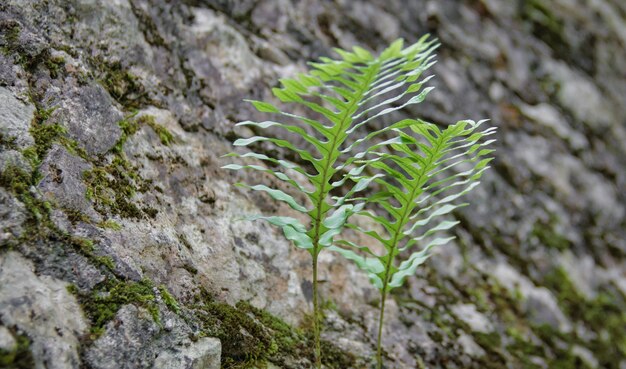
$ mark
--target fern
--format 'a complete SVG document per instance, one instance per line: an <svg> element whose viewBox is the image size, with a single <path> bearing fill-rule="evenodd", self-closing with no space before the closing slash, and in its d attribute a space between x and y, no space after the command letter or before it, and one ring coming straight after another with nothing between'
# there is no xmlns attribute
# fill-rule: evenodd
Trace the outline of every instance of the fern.
<svg viewBox="0 0 626 369"><path fill-rule="evenodd" d="M481 132L479 128L485 121L476 122L468 120L460 121L442 130L436 125L419 120L406 120L407 126L404 130L395 128L396 137L376 146L359 162L363 165L352 170L347 176L358 183L365 181L375 181L383 190L370 197L364 198L346 196L336 199L340 203L356 203L367 204L366 209L359 209L356 213L370 218L383 227L384 231L365 229L353 223L347 226L374 239L383 246L385 251L382 255L378 255L369 248L344 240L339 240L330 248L353 261L368 274L370 280L381 292L380 312L377 345L377 367L382 368L381 347L382 331L386 298L389 291L402 285L406 277L415 273L416 268L426 261L434 247L447 243L455 237L434 237L459 223L455 221L438 219L467 204L454 202L478 185L478 180L492 159L487 157L493 150L486 148L493 140L482 140L495 132L494 126ZM371 209L375 207L383 210L386 216L379 216ZM373 174L360 176L369 167ZM415 250L418 243L423 243L419 249Z"/></svg>
<svg viewBox="0 0 626 369"><path fill-rule="evenodd" d="M358 147L366 147L375 136L407 126L410 122L402 121L372 132L358 139L353 139L357 130L372 121L409 105L421 102L431 89L423 87L428 78L419 79L423 71L434 63L432 54L437 45L426 36L405 49L402 40L395 41L377 57L356 46L352 52L336 49L341 59L321 58L319 62L310 63L311 70L294 78L280 80L282 86L272 90L274 96L284 103L295 104L320 120L285 111L267 102L249 100L258 111L282 117L283 122L270 121L258 122L246 121L237 124L266 132L268 128L281 129L307 143L312 150L308 150L289 140L270 135L242 138L235 141L234 146L250 146L256 143L266 142L293 153L299 159L297 164L252 151L228 154L235 157L259 160L260 164L229 164L222 168L234 170L248 169L268 173L308 199L307 203L300 203L292 196L279 189L260 184L237 184L251 190L264 192L275 200L285 203L297 212L304 214L308 220L305 225L292 216L255 216L250 219L261 219L281 228L284 234L296 247L307 250L312 257L315 353L315 366L321 368L320 337L320 317L317 286L317 260L321 251L332 246L335 238L345 226L346 220L352 213L362 210L363 205L334 200L328 196L330 192L345 187L347 178L333 182L334 177L340 176L369 150L354 154ZM375 177L358 179L348 192L348 198L364 189Z"/></svg>

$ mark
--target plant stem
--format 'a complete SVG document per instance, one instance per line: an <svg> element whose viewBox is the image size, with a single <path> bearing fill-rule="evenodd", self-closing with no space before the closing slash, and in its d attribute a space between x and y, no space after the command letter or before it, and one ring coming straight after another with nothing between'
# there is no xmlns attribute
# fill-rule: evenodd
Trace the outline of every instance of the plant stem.
<svg viewBox="0 0 626 369"><path fill-rule="evenodd" d="M321 367L321 355L320 332L320 316L318 298L318 291L317 264L318 252L314 250L313 259L313 306L314 310L313 315L314 341L314 348L315 368L320 369Z"/></svg>
<svg viewBox="0 0 626 369"><path fill-rule="evenodd" d="M386 296L386 291L384 291L381 296L382 297L380 307L379 323L377 341L377 352L376 356L377 364L377 369L382 369L382 351L381 347L382 343L382 332L384 316Z"/></svg>

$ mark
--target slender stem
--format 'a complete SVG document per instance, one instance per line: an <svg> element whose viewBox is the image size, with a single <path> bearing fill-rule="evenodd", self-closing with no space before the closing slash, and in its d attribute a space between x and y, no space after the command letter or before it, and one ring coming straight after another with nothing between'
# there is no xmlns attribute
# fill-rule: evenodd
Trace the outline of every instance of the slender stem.
<svg viewBox="0 0 626 369"><path fill-rule="evenodd" d="M320 341L321 323L320 321L321 313L319 309L318 296L317 264L318 256L321 249L319 242L321 235L321 222L326 212L322 211L324 202L330 190L330 187L327 191L326 187L335 171L331 170L337 158L333 160L327 160L321 172L321 187L315 209L316 209L316 216L312 217L314 226L313 233L313 303L314 307L313 318L314 324L315 364L315 368L321 369L321 346ZM360 100L375 73L373 73L358 92L360 98L352 100L349 106L345 109L339 125L339 132L344 132L348 129L343 125L351 126L352 118L349 113ZM346 138L339 139L339 135L333 135L328 153L334 153Z"/></svg>
<svg viewBox="0 0 626 369"><path fill-rule="evenodd" d="M386 291L383 291L382 296L380 307L379 325L378 329L377 346L377 352L376 356L377 364L377 369L382 369L382 332L384 316L386 296Z"/></svg>
<svg viewBox="0 0 626 369"><path fill-rule="evenodd" d="M314 346L315 368L320 369L321 367L321 356L320 333L320 316L318 298L318 293L317 262L318 254L317 250L314 250L313 259L313 305L314 309L313 316L314 340Z"/></svg>
<svg viewBox="0 0 626 369"><path fill-rule="evenodd" d="M409 199L408 203L403 203L403 211L394 234L388 254L389 257L385 266L385 273L381 295L381 300L378 332L377 345L377 353L376 357L377 363L377 369L382 369L382 350L381 346L382 342L382 331L384 316L385 303L387 294L391 268L394 260L394 254L399 242L402 238L402 231L406 224L407 216L413 211L415 198L419 188L416 184L412 189L408 198ZM415 183L419 183L426 170L424 169L418 178L414 179ZM424 168L429 168L433 161L433 157L431 156L427 164ZM439 140L434 151L438 151L440 146Z"/></svg>

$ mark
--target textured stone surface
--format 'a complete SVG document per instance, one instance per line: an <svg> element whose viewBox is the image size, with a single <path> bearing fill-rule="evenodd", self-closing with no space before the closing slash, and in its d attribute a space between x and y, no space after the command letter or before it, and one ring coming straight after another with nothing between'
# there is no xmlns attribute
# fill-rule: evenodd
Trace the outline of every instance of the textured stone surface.
<svg viewBox="0 0 626 369"><path fill-rule="evenodd" d="M91 206L85 195L86 191L86 187L83 178L83 172L92 168L90 164L79 157L71 155L64 147L57 145L53 145L48 154L42 163L39 170L42 177L38 185L38 189L43 194L45 198L62 208L73 209L97 218L98 216Z"/></svg>
<svg viewBox="0 0 626 369"><path fill-rule="evenodd" d="M33 144L33 140L28 133L32 119L34 118L34 106L23 102L17 99L12 92L3 87L0 87L0 99L3 103L0 107L0 132L5 140L13 138L16 146L23 149Z"/></svg>
<svg viewBox="0 0 626 369"><path fill-rule="evenodd" d="M268 99L277 79L306 70L306 62L356 44L377 52L398 36L411 41L428 31L441 41L432 83L436 88L426 102L394 114L393 120L415 115L442 125L456 120L489 118L498 128L496 161L467 201L473 204L452 215L462 223L455 231L458 240L444 247L388 303L384 342L389 367L398 368L625 368L626 252L626 80L626 6L619 0L571 1L412 1L388 0L319 2L314 0L214 1L117 0L36 1L6 0L0 6L0 193L1 322L11 333L28 336L36 367L195 367L207 355L216 366L217 342L207 336L191 306L207 296L232 305L243 299L295 325L305 323L312 306L309 255L293 249L277 230L265 224L238 220L248 214L284 214L290 211L264 197L231 186L238 181L270 183L268 177L220 170L233 139L253 132L233 128L239 120L266 119L241 99ZM320 278L327 305L325 335L335 346L356 356L352 368L364 367L374 351L378 296L365 276L330 253L321 254ZM155 291L153 306L138 298L120 302L100 330L84 339L95 318L83 319L75 300L64 288L72 283L86 313L97 296L106 298L116 282L137 283L144 278L171 293L183 308L176 314ZM308 358L293 357L269 364L300 369ZM34 137L38 125L63 127L56 135ZM161 318L160 325L153 320L155 305ZM27 307L37 314L27 315L16 306ZM372 122L373 128L389 124L387 120ZM282 154L267 145L259 149ZM88 181L85 172L99 174Z"/></svg>
<svg viewBox="0 0 626 369"><path fill-rule="evenodd" d="M0 326L0 350L9 351L14 351L17 345L17 343L15 339L11 333L6 327L2 326Z"/></svg>
<svg viewBox="0 0 626 369"><path fill-rule="evenodd" d="M156 358L153 369L217 369L221 368L220 361L221 345L219 340L214 338L202 338L196 342L176 350L165 351L159 354Z"/></svg>
<svg viewBox="0 0 626 369"><path fill-rule="evenodd" d="M164 335L161 323L154 321L153 317L147 310L131 305L126 305L121 308L106 328L106 332L94 342L85 355L86 361L90 367L102 369L125 368L183 368L187 369L206 368L219 368L220 357L219 340L215 339L202 339L192 344L188 337L189 331L177 316L166 315L161 317L163 326L167 328Z"/></svg>
<svg viewBox="0 0 626 369"><path fill-rule="evenodd" d="M14 327L26 333L32 341L31 350L34 357L36 368L80 368L78 337L85 333L88 326L83 316L81 309L76 300L66 289L67 283L45 276L36 276L33 271L33 264L15 252L0 254L0 322L5 326Z"/></svg>

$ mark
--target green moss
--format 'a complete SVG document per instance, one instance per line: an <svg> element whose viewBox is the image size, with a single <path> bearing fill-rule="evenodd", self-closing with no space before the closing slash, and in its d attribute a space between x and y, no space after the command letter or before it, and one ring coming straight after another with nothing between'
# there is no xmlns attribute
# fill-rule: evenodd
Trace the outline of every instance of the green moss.
<svg viewBox="0 0 626 369"><path fill-rule="evenodd" d="M532 22L537 27L547 33L547 34L540 37L545 41L551 44L557 41L563 41L564 26L562 21L558 19L549 5L545 1L539 0L529 0L524 2L522 17Z"/></svg>
<svg viewBox="0 0 626 369"><path fill-rule="evenodd" d="M312 340L311 336L263 310L253 307L249 303L241 301L234 306L209 300L210 301L190 307L202 321L203 335L218 337L222 343L222 368L228 369L241 368L263 368L270 362L282 368L294 367L293 360L313 359ZM324 352L323 360L325 367L339 369L354 368L355 356L338 349L336 345L323 340L322 344Z"/></svg>
<svg viewBox="0 0 626 369"><path fill-rule="evenodd" d="M137 119L138 123L143 124L150 126L159 137L162 144L168 146L174 142L174 136L163 126L156 123L154 116L148 115L143 115Z"/></svg>
<svg viewBox="0 0 626 369"><path fill-rule="evenodd" d="M23 203L27 211L28 215L27 227L35 229L40 222L47 222L51 209L51 204L38 198L34 192L31 192L31 187L35 185L38 177L36 173L30 173L16 166L8 165L0 174L0 185L8 190L15 195L17 199ZM38 231L28 235L33 237Z"/></svg>
<svg viewBox="0 0 626 369"><path fill-rule="evenodd" d="M5 136L1 131L0 133L0 147L4 150L16 150L17 146L16 141L17 137L13 136Z"/></svg>
<svg viewBox="0 0 626 369"><path fill-rule="evenodd" d="M122 120L118 122L118 124L122 132L122 134L120 138L111 151L119 155L123 154L123 146L129 137L133 135L139 130L140 126L136 119L134 119L137 113L135 112L127 116Z"/></svg>
<svg viewBox="0 0 626 369"><path fill-rule="evenodd" d="M79 210L71 208L66 207L62 208L62 209L68 218L69 221L74 225L80 222L87 223L91 223L91 220L86 214Z"/></svg>
<svg viewBox="0 0 626 369"><path fill-rule="evenodd" d="M65 60L64 58L60 56L55 56L57 57L50 57L46 59L45 64L49 71L52 78L57 78L62 69L65 64Z"/></svg>
<svg viewBox="0 0 626 369"><path fill-rule="evenodd" d="M141 108L140 107L151 103L150 99L147 98L145 90L138 77L133 74L119 62L106 62L96 59L90 60L99 74L97 79L105 87L112 97L128 110Z"/></svg>
<svg viewBox="0 0 626 369"><path fill-rule="evenodd" d="M622 295L606 287L598 292L597 296L592 299L585 298L576 288L565 269L558 267L544 277L544 285L555 293L562 310L571 320L581 322L597 334L591 341L583 337L579 337L575 334L555 336L570 344L576 343L589 349L599 361L601 367L611 369L619 369L619 361L626 357L626 304Z"/></svg>
<svg viewBox="0 0 626 369"><path fill-rule="evenodd" d="M93 256L93 260L97 263L104 266L110 270L113 271L115 268L115 264L113 259L109 256Z"/></svg>
<svg viewBox="0 0 626 369"><path fill-rule="evenodd" d="M29 369L35 367L35 365L32 354L30 349L31 343L30 339L24 335L17 334L13 331L12 333L16 343L15 347L11 350L6 350L0 349L0 367L10 369Z"/></svg>
<svg viewBox="0 0 626 369"><path fill-rule="evenodd" d="M29 160L33 168L37 168L53 144L57 143L63 146L72 154L88 160L88 155L84 149L79 146L78 142L72 139L67 136L67 130L62 126L56 123L52 124L46 123L52 113L57 108L53 108L47 109L38 109L31 125L30 132L36 144L22 151L23 155Z"/></svg>
<svg viewBox="0 0 626 369"><path fill-rule="evenodd" d="M91 331L93 339L97 338L104 330L105 325L115 316L117 312L123 305L132 304L145 308L150 312L155 322L160 322L157 299L154 286L151 281L144 279L138 282L128 281L122 282L114 280L110 280L102 283L95 288L89 294L85 294L75 291L86 315L90 320L92 324Z"/></svg>
<svg viewBox="0 0 626 369"><path fill-rule="evenodd" d="M245 312L227 304L212 301L201 305L196 305L192 307L196 316L201 319L204 335L216 337L222 341L222 368L239 368L253 365L258 362L262 362L277 351L277 347L273 340L269 331Z"/></svg>
<svg viewBox="0 0 626 369"><path fill-rule="evenodd" d="M534 226L531 235L537 237L540 242L546 247L551 248L562 251L566 250L570 248L571 242L566 238L562 235L558 233L554 230L554 226L553 222L546 224L538 222Z"/></svg>
<svg viewBox="0 0 626 369"><path fill-rule="evenodd" d="M8 55L13 52L16 51L19 46L19 38L21 31L19 23L16 21L9 20L0 26L0 36L4 35L4 43L0 46L0 50L3 54Z"/></svg>
<svg viewBox="0 0 626 369"><path fill-rule="evenodd" d="M607 287L600 289L596 297L588 299L583 296L572 282L566 270L559 267L544 276L544 285L555 293L561 308L570 320L584 324L590 330L597 334L591 339L574 334L564 335L542 326L539 332L552 346L559 347L559 341L554 342L554 336L561 341L567 342L567 347L578 344L590 350L599 361L600 367L611 369L618 369L620 360L626 359L626 303L623 297L616 291L612 291ZM561 363L556 363L555 367L565 368L573 363L580 365L580 359L567 352L561 352L561 356L567 359ZM549 333L553 339L553 341L549 341Z"/></svg>
<svg viewBox="0 0 626 369"><path fill-rule="evenodd" d="M133 196L138 192L144 192L150 188L150 183L142 178L126 157L123 151L123 146L127 139L138 131L140 125L134 118L135 112L118 123L122 131L122 135L109 153L114 155L110 163L97 165L91 170L83 172L83 178L87 187L86 197L94 203L94 208L103 215L114 214L129 218L140 218L146 215L154 219L158 211L150 207L139 208L132 200Z"/></svg>
<svg viewBox="0 0 626 369"><path fill-rule="evenodd" d="M113 220L109 219L108 220L101 222L98 225L99 227L107 229L111 229L117 231L121 230L122 228L122 226L118 223Z"/></svg>
<svg viewBox="0 0 626 369"><path fill-rule="evenodd" d="M141 218L143 214L141 210L132 202L132 198L144 182L134 171L134 169L127 160L117 155L110 164L83 172L83 178L87 187L86 197L93 202L95 209L104 215L110 212L114 214L129 218Z"/></svg>
<svg viewBox="0 0 626 369"><path fill-rule="evenodd" d="M158 289L159 292L163 301L168 308L172 311L176 313L178 313L180 310L178 303L175 298L171 295L165 286L161 285Z"/></svg>
<svg viewBox="0 0 626 369"><path fill-rule="evenodd" d="M34 153L36 156L32 157L35 168L41 161L49 150L54 142L58 142L61 137L66 134L66 129L58 124L45 124L42 122L35 122L31 127L30 132L33 137L35 142Z"/></svg>
<svg viewBox="0 0 626 369"><path fill-rule="evenodd" d="M84 254L90 255L94 250L94 243L92 240L84 238L78 237L73 237L72 239L72 243L79 248L82 252Z"/></svg>

